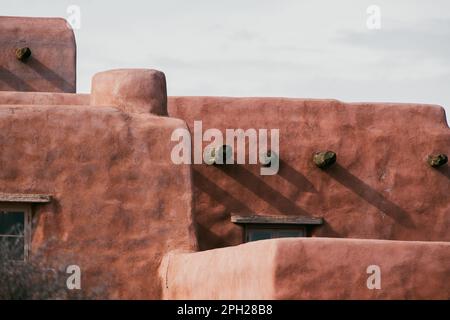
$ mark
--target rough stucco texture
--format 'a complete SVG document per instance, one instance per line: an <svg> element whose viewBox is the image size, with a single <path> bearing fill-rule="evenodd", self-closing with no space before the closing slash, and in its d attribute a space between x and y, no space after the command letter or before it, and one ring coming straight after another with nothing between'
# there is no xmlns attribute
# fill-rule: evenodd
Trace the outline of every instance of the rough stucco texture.
<svg viewBox="0 0 450 320"><path fill-rule="evenodd" d="M410 104L397 104L345 103L334 100L315 100L271 98L169 97L168 112L170 116L184 119L192 132L195 119L203 122L203 132L209 128L219 128L224 134L226 128L255 128L280 129L280 170L276 176L263 176L259 174L260 165L231 165L221 166L193 165L193 175L195 191L195 220L200 249L208 249L240 244L242 240L242 229L230 222L230 213L250 214L301 215L325 218L324 225L311 230L311 236L346 238L366 238L400 240L450 241L450 172L448 164L438 169L430 168L425 160L430 153L450 153L450 131L446 123L444 109L437 106ZM331 150L337 152L337 164L326 170L318 169L311 160L314 151Z"/></svg>
<svg viewBox="0 0 450 320"><path fill-rule="evenodd" d="M0 91L26 91L49 92L61 92L74 93L76 89L76 46L73 31L67 26L67 22L60 18L42 18L0 17ZM23 62L16 59L15 49L28 46L31 50L31 56L27 61Z"/></svg>
<svg viewBox="0 0 450 320"><path fill-rule="evenodd" d="M175 166L168 160L170 135L175 128L185 127L183 121L146 114L126 114L112 107L72 106L13 106L1 105L0 110L0 192L15 193L37 193L52 194L54 199L49 205L35 205L34 224L32 238L32 257L42 251L50 260L79 265L82 271L84 289L89 292L92 288L104 289L108 298L161 298L161 286L157 273L162 256L170 250L196 250L196 241L192 231L192 195L191 174L188 166Z"/></svg>
<svg viewBox="0 0 450 320"><path fill-rule="evenodd" d="M450 242L421 242L349 239L311 238L293 238L258 241L232 247L210 250L198 253L172 254L165 258L161 268L168 272L161 272L162 278L166 285L163 296L169 299L450 299ZM366 268L371 265L379 265L381 274L381 288L369 290L367 286L368 273Z"/></svg>

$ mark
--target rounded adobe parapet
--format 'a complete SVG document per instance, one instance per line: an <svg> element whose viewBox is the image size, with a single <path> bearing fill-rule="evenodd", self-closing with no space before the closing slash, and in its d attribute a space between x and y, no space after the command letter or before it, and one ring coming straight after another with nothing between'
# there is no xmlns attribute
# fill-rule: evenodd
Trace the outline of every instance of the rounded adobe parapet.
<svg viewBox="0 0 450 320"><path fill-rule="evenodd" d="M153 69L116 69L95 74L92 80L91 95L91 105L96 106L115 106L127 113L149 113L157 115L167 115L167 97L166 82L164 73Z"/></svg>

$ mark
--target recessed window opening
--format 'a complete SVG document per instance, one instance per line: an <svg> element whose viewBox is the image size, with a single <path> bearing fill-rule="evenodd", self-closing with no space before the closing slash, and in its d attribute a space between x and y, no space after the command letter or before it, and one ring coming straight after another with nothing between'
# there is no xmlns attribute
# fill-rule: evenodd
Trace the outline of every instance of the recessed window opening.
<svg viewBox="0 0 450 320"><path fill-rule="evenodd" d="M8 259L22 261L26 261L28 257L30 241L31 206L27 204L22 205L20 204L10 204L4 205L0 204L0 254Z"/></svg>

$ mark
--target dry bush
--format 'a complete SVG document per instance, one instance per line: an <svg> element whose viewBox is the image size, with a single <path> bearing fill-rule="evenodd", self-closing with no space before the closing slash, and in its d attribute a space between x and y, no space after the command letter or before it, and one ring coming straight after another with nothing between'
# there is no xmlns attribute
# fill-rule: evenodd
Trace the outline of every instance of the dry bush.
<svg viewBox="0 0 450 320"><path fill-rule="evenodd" d="M68 290L66 283L67 279L70 275L65 272L67 265L52 259L52 268L47 264L43 254L37 253L33 253L32 259L26 262L11 259L17 252L9 245L0 239L0 300L25 300L64 299L95 299L102 296L103 290L98 288L92 291L88 294L83 290ZM56 264L60 268L54 268Z"/></svg>

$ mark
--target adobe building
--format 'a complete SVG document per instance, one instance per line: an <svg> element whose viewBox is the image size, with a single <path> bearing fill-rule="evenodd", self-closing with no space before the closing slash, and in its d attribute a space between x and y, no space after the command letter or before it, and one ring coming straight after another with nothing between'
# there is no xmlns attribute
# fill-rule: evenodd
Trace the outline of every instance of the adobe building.
<svg viewBox="0 0 450 320"><path fill-rule="evenodd" d="M443 107L433 105L384 103L347 103L335 100L271 98L193 97L166 97L166 78L162 72L146 69L126 69L101 72L93 77L91 94L76 94L76 46L73 32L63 19L0 17L0 238L8 238L8 224L19 221L23 230L18 258L27 261L40 251L50 262L68 258L63 262L80 266L82 273L82 290L90 290L99 285L107 286L107 298L134 299L450 299L450 171L445 157L450 153L450 132ZM203 129L252 128L279 128L279 171L273 175L260 175L261 164L175 164L170 158L175 143L171 138L175 129L193 130L194 121L202 121ZM372 266L378 269L381 278L378 288L368 286Z"/></svg>

